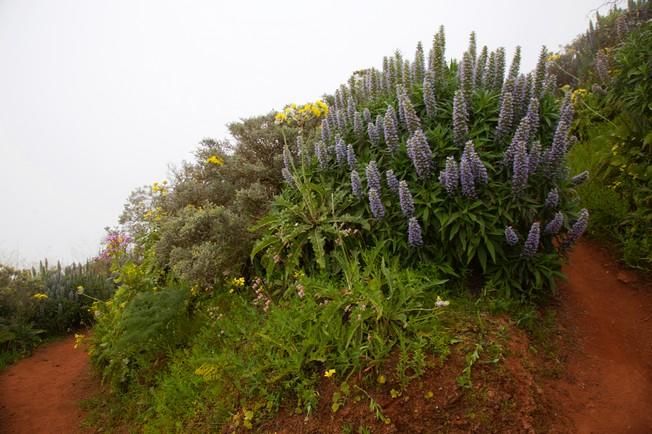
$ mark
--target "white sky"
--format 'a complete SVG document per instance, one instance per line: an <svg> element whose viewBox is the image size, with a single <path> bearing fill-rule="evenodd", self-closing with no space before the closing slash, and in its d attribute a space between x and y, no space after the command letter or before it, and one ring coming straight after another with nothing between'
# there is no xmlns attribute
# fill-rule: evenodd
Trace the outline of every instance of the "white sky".
<svg viewBox="0 0 652 434"><path fill-rule="evenodd" d="M555 50L586 29L590 11L602 4L603 0L471 1L293 1L31 0L0 0L0 261L25 264L42 259L82 260L97 253L104 227L115 224L130 190L166 177L168 165L187 160L202 137L226 137L226 123L280 108L290 102L306 102L332 91L356 69L381 65L382 57L398 49L411 59L417 42L423 40L426 51L439 24L446 26L448 56L459 57L466 47L470 31L477 31L479 46L506 47L509 63L514 46L523 46L522 70L532 69L542 43Z"/></svg>

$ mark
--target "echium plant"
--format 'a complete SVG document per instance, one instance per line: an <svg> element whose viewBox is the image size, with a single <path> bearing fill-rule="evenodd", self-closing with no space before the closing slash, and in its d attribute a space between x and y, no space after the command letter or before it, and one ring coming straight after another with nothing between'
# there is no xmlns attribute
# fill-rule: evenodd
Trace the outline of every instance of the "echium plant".
<svg viewBox="0 0 652 434"><path fill-rule="evenodd" d="M284 173L283 177L294 176L296 186L284 185L282 196L287 201L297 201L301 184L323 187L325 194L342 195L341 208L329 208L328 215L346 214L364 219L368 225L356 235L362 245L380 245L408 266L415 258L449 265L457 274L482 271L488 285L507 292L534 293L551 288L560 270L561 253L575 241L588 222L588 213L577 213L577 193L572 188L588 176L582 173L571 178L565 164L573 113L573 109L568 93L561 104L550 87L540 84L541 70L546 80L549 74L538 65L533 73L520 73L521 50L517 47L507 72L505 66L505 50L483 48L478 55L474 39L461 61L448 63L445 57L445 34L441 31L436 34L426 60L421 45L417 48L415 61L411 62L398 53L384 58L382 71L371 68L355 74L327 100L333 104L319 130L301 132L313 151L301 159L301 172ZM325 245L327 249L341 245L332 239ZM296 162L287 164L289 170L296 171ZM436 171L439 183L432 179Z"/></svg>
<svg viewBox="0 0 652 434"><path fill-rule="evenodd" d="M423 82L423 96L426 113L427 117L431 119L435 117L436 106L435 89L433 76L431 71L428 71L425 75Z"/></svg>
<svg viewBox="0 0 652 434"><path fill-rule="evenodd" d="M396 115L392 106L388 106L384 119L383 123L384 131L384 139L387 146L390 152L394 152L398 150L399 143L398 126Z"/></svg>
<svg viewBox="0 0 652 434"><path fill-rule="evenodd" d="M407 153L416 171L417 175L421 178L428 178L432 172L433 167L432 160L432 153L426 137L422 130L420 129L415 130L412 136L407 140Z"/></svg>
<svg viewBox="0 0 652 434"><path fill-rule="evenodd" d="M372 160L367 164L366 169L367 184L369 189L374 189L378 192L382 191L381 190L380 174L377 166L376 161Z"/></svg>
<svg viewBox="0 0 652 434"><path fill-rule="evenodd" d="M469 117L466 101L462 90L457 90L453 100L453 135L455 144L461 147L467 140L469 131L468 127Z"/></svg>

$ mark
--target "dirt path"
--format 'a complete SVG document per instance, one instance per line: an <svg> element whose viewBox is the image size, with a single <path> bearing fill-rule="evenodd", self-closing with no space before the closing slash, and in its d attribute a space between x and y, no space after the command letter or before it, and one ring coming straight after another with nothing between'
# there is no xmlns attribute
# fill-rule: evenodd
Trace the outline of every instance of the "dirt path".
<svg viewBox="0 0 652 434"><path fill-rule="evenodd" d="M590 241L584 241L575 246L565 271L569 280L561 289L560 323L573 344L567 351L566 372L560 380L553 382L548 393L558 404L564 419L574 421L576 433L652 433L652 285L634 274L619 267L605 249Z"/></svg>
<svg viewBox="0 0 652 434"><path fill-rule="evenodd" d="M0 433L24 434L60 434L77 433L84 432L78 427L84 415L80 408L80 401L91 396L98 387L97 382L90 371L87 354L81 349L74 349L74 337L69 337L38 348L31 357L21 360L0 374Z"/></svg>

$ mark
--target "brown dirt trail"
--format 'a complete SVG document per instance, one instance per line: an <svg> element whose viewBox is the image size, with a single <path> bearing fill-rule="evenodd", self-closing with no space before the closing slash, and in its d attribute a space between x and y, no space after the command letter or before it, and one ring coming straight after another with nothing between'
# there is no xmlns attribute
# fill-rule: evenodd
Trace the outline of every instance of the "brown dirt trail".
<svg viewBox="0 0 652 434"><path fill-rule="evenodd" d="M560 323L572 343L566 350L565 372L560 379L546 386L546 393L556 405L564 419L569 419L575 424L571 432L596 434L601 433L617 434L624 433L652 433L652 285L633 273L618 266L607 250L590 241L583 241L574 248L565 272L569 281L561 287Z"/></svg>
<svg viewBox="0 0 652 434"><path fill-rule="evenodd" d="M80 427L80 423L83 419L83 413L80 407L81 400L88 398L98 389L98 383L90 370L87 353L83 350L74 348L74 337L72 336L38 348L31 357L22 360L11 366L0 374L0 433L23 434L63 434L84 432Z"/></svg>

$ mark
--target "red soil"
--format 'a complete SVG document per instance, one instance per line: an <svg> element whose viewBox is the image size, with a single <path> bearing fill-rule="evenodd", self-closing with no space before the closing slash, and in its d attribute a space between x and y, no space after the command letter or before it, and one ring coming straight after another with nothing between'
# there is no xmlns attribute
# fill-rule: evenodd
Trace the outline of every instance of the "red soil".
<svg viewBox="0 0 652 434"><path fill-rule="evenodd" d="M86 352L82 349L74 349L75 338L71 336L56 342L39 347L31 357L22 360L11 366L0 374L0 433L22 434L81 433L80 423L83 419L83 413L80 407L80 401L90 397L99 386L90 369Z"/></svg>
<svg viewBox="0 0 652 434"><path fill-rule="evenodd" d="M565 335L569 336L572 343L566 350L565 375L544 388L549 398L559 408L560 416L572 420L575 426L571 433L652 433L652 285L633 273L618 266L607 250L590 241L584 241L575 246L565 271L569 281L561 289L561 304L559 317Z"/></svg>

